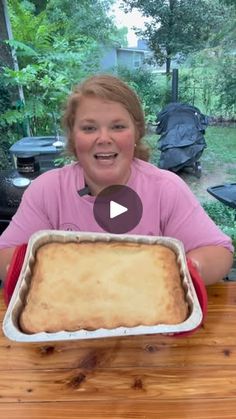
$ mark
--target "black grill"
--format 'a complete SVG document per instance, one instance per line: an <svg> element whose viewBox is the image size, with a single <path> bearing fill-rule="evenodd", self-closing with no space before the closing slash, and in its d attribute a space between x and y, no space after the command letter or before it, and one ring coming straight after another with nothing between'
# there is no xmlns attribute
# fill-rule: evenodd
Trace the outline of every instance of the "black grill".
<svg viewBox="0 0 236 419"><path fill-rule="evenodd" d="M13 168L0 171L0 234L3 232L16 212L22 199L22 195L33 179L34 179L44 172L55 168L55 158L61 157L60 156L64 150L65 141L63 137L58 138L54 137L25 137L18 141L10 148L10 152L13 164Z"/></svg>
<svg viewBox="0 0 236 419"><path fill-rule="evenodd" d="M10 170L0 171L0 234L6 228L17 209L21 201L24 192L32 180L39 175L40 172L36 172L32 174L27 176L23 176L20 172L15 169L8 169Z"/></svg>

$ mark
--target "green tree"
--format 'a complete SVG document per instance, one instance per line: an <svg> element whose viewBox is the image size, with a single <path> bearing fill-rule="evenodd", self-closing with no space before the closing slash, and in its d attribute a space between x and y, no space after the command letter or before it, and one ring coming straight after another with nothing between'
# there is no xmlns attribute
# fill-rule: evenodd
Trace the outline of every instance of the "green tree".
<svg viewBox="0 0 236 419"><path fill-rule="evenodd" d="M34 5L35 14L37 15L38 14L44 10L46 9L47 4L48 0L31 0L30 3Z"/></svg>
<svg viewBox="0 0 236 419"><path fill-rule="evenodd" d="M110 10L115 0L95 0L91 1L85 0L49 0L46 8L49 21L52 22L58 26L58 32L69 40L74 40L78 34L93 38L95 40L99 43L108 44L115 41L121 43L125 42L125 35L124 30L116 28L113 17L109 13Z"/></svg>
<svg viewBox="0 0 236 419"><path fill-rule="evenodd" d="M236 3L235 0L223 0L224 3L228 5L232 5L232 6L236 7Z"/></svg>
<svg viewBox="0 0 236 419"><path fill-rule="evenodd" d="M52 0L48 0L46 7L36 13L34 3L29 1L8 0L14 39L9 44L16 49L20 70L16 71L9 68L4 68L4 79L7 85L23 85L25 96L25 104L17 109L11 109L1 114L0 125L4 126L21 122L27 118L30 122L30 128L33 136L51 133L54 124L52 114L59 124L61 108L65 98L73 86L86 76L99 70L100 58L100 50L102 42L113 43L121 33L114 26L112 18L108 18L106 12L113 1L97 0L93 3L85 0Z"/></svg>
<svg viewBox="0 0 236 419"><path fill-rule="evenodd" d="M216 93L218 93L219 97L217 109L220 110L220 114L222 115L226 114L227 118L234 117L235 119L236 110L235 106L236 88L236 60L234 55L229 55L222 58L219 63L219 70L217 84L216 89Z"/></svg>
<svg viewBox="0 0 236 419"><path fill-rule="evenodd" d="M125 67L118 67L117 71L119 77L129 84L137 93L141 100L142 104L145 114L145 118L146 122L151 124L156 122L156 115L161 109L165 104L164 100L167 94L166 89L166 84L161 75L159 78L155 73L147 69L143 68L136 69L134 70L130 70Z"/></svg>
<svg viewBox="0 0 236 419"><path fill-rule="evenodd" d="M177 56L184 58L191 52L204 48L211 34L219 30L224 20L228 9L217 0L128 0L124 2L124 10L129 10L138 9L144 16L150 18L145 24L145 29L137 32L140 35L147 39L150 49L153 51L156 62L160 64L166 63L166 69L167 75L170 71L171 60Z"/></svg>
<svg viewBox="0 0 236 419"><path fill-rule="evenodd" d="M230 53L235 53L236 47L236 2L233 6L233 2L231 6L230 4L227 8L224 8L225 12L225 18L222 23L221 27L217 31L213 31L209 39L209 47L213 48L215 52L218 56Z"/></svg>

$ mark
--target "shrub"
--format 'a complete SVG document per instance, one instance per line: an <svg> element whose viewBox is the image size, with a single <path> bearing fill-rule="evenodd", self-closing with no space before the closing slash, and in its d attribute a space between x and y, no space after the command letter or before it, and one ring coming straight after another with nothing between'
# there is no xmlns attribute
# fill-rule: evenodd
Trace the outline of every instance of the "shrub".
<svg viewBox="0 0 236 419"><path fill-rule="evenodd" d="M236 251L236 210L227 206L220 202L205 202L204 204L203 202L203 207L208 214L224 233L231 237L234 246Z"/></svg>
<svg viewBox="0 0 236 419"><path fill-rule="evenodd" d="M145 113L147 123L155 123L156 119L156 115L162 108L166 104L166 100L167 92L169 88L166 77L161 75L157 75L151 71L145 68L141 68L134 70L130 70L124 67L118 67L117 72L119 77L129 84L137 93L141 100Z"/></svg>

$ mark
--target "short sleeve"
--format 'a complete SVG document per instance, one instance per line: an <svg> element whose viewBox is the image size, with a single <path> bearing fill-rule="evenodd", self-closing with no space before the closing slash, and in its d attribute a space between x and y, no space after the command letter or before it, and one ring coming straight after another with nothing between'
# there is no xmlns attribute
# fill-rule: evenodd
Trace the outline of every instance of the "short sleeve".
<svg viewBox="0 0 236 419"><path fill-rule="evenodd" d="M19 207L16 213L13 217L9 225L0 237L0 248L14 247L23 243L27 243L31 235L35 232L44 229L52 229L52 224L47 213L46 206L47 195L46 188L46 179L43 175L34 180L24 193Z"/></svg>
<svg viewBox="0 0 236 419"><path fill-rule="evenodd" d="M175 237L183 242L186 252L199 247L213 245L226 247L233 252L233 248L231 239L221 231L205 211L192 192L182 179L176 177L173 182L170 178L166 187L162 206L163 222L163 234L166 236Z"/></svg>

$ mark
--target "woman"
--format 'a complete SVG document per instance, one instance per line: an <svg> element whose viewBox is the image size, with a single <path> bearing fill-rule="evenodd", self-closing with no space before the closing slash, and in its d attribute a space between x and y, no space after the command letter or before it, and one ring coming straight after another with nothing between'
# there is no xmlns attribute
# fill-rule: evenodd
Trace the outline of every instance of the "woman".
<svg viewBox="0 0 236 419"><path fill-rule="evenodd" d="M128 233L174 237L182 241L187 255L198 268L205 284L210 284L222 279L231 268L233 247L230 238L223 234L204 211L185 183L176 175L168 171L162 170L148 163L148 151L141 142L145 132L144 114L138 96L123 82L112 75L97 75L86 80L70 94L65 112L64 121L68 137L68 148L78 160L70 165L44 173L35 180L24 193L20 207L9 225L0 238L0 277L4 280L15 247L22 243L27 243L33 232L45 229L54 229L99 232L103 231L94 218L93 213L93 204L96 196L105 188L111 185L126 185L134 190L140 196L143 206L143 212L140 223ZM79 194L80 190L90 192L85 194Z"/></svg>

